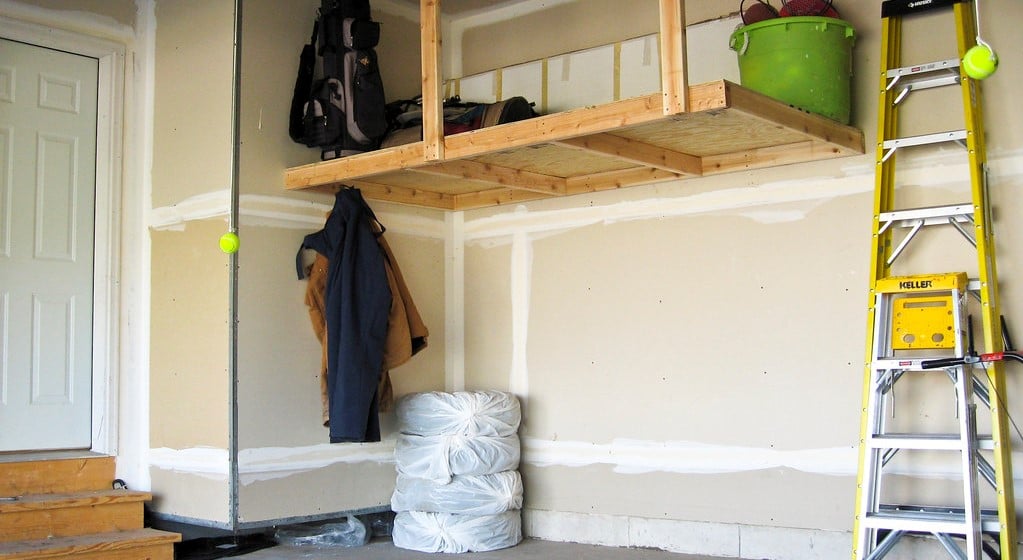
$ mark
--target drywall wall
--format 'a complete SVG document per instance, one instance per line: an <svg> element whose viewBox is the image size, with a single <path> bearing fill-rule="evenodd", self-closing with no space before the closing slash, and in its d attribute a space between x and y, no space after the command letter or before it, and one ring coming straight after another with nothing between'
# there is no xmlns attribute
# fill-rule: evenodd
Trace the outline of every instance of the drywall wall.
<svg viewBox="0 0 1023 560"><path fill-rule="evenodd" d="M153 459L181 450L203 449L226 450L230 441L229 354L230 348L228 290L229 271L226 260L215 244L223 226L223 220L191 221L181 231L165 230L152 232L152 298L150 386L150 462L151 490L159 499L152 507L160 516L190 519L222 525L230 523L227 478L216 482L198 475L190 462L178 460L169 462ZM226 453L215 456L215 469L226 469Z"/></svg>
<svg viewBox="0 0 1023 560"><path fill-rule="evenodd" d="M151 345L151 443L154 448L185 449L195 447L226 448L229 439L228 356L229 329L228 280L230 271L215 242L223 228L223 220L192 221L182 230L159 230L152 233L153 263Z"/></svg>
<svg viewBox="0 0 1023 560"><path fill-rule="evenodd" d="M421 94L421 64L420 31L418 22L388 13L373 3L372 18L381 24L381 40L376 49L380 63L380 70L387 100L408 99Z"/></svg>
<svg viewBox="0 0 1023 560"><path fill-rule="evenodd" d="M151 454L154 466L151 474L154 491L154 498L149 507L160 517L179 520L200 526L219 527L226 527L231 525L230 498L230 488L227 483L226 472L221 476L212 476L208 473L196 473L194 464L178 461L162 462L160 452ZM217 458L219 464L226 466L226 453Z"/></svg>
<svg viewBox="0 0 1023 560"><path fill-rule="evenodd" d="M317 159L317 152L289 140L288 115L300 50L307 40L319 2L308 1L282 13L278 1L250 1L243 4L238 131L237 229L242 241L237 258L237 309L230 309L230 259L217 249L217 238L230 227L232 207L232 84L234 10L229 2L201 8L210 12L202 25L192 28L193 5L176 2L157 10L153 188L153 334L161 339L152 341L152 463L154 491L167 495L154 505L160 516L225 527L262 525L287 518L306 518L384 506L391 490L394 423L390 416L383 417L384 442L365 446L329 446L320 414L320 352L304 302L305 282L296 278L295 257L303 236L321 228L331 203L330 197L309 193L281 194L281 177L285 167ZM432 335L429 350L391 373L396 395L432 387L443 379L443 240L416 225L436 219L437 213L401 213L395 226L381 213L392 246ZM414 68L389 63L383 75L403 97L418 89L418 25L382 14L389 48L401 52ZM322 491L325 481L348 481L333 491ZM178 421L182 404L191 401L190 416ZM237 376L237 401L231 401L232 374ZM231 339L232 312L237 318L237 338ZM286 487L308 487L308 492L283 492ZM180 85L199 79L204 88ZM196 51L212 48L209 57Z"/></svg>
<svg viewBox="0 0 1023 560"><path fill-rule="evenodd" d="M200 449L227 449L230 441L230 273L227 261L215 242L225 228L223 215L210 214L165 228L156 227L151 233L150 444L157 456L177 450ZM193 196L229 188L231 181L232 48L233 10L230 2L158 2L155 11L156 24L153 117L152 203L158 206L172 206ZM163 498L153 507L160 516L194 519L222 525L230 522L229 488L223 483L193 484L196 475L185 465L152 464L152 491Z"/></svg>
<svg viewBox="0 0 1023 560"><path fill-rule="evenodd" d="M232 107L233 5L229 2L200 3L182 2L157 2L156 15L155 88L153 114L153 135L152 201L154 207L169 206L187 197L231 187L232 142L231 131Z"/></svg>
<svg viewBox="0 0 1023 560"><path fill-rule="evenodd" d="M520 395L525 405L523 470L527 475L527 526L534 536L604 543L606 522L663 528L606 542L701 552L728 550L750 557L797 556L826 539L837 550L847 548L854 472L869 223L873 164L867 156L528 204L514 209L488 209L453 219L428 211L374 203L432 330L431 349L395 375L397 390L508 388ZM330 201L320 194L288 193L286 202L275 195L281 167L310 161L308 150L283 141L283 122L266 116L289 101L290 85L262 74L276 51L261 39L271 21L267 4L247 3L254 56L243 56L241 226L239 333L239 521L247 523L383 505L389 490L389 441L363 446L325 446L317 420L317 359L298 298L302 288L290 279L291 254L302 234L315 230ZM963 167L939 151L908 160L906 198L923 200L935 192L959 197ZM854 62L857 76L870 76L876 66L877 28L874 6L846 9L860 36ZM1003 189L1018 189L1019 163L1011 133L991 133L1000 157L991 164ZM875 84L864 78L855 82L857 126L872 130ZM440 283L460 254L443 245L464 238L464 291ZM667 534L694 525L713 528L693 551ZM290 45L304 41L304 23L298 19L275 23L292 36L276 39ZM281 496L283 489L307 484L338 491ZM452 344L438 331L445 323L464 334L464 344ZM372 489L347 487L349 475L378 481ZM164 464L185 464L194 450L176 450ZM941 248L914 255L908 263L930 262ZM179 200L181 207L202 206L202 195ZM1003 275L1013 268L1011 254L1002 260ZM393 418L384 416L385 433L393 433ZM443 355L441 348L453 348L462 356ZM448 370L462 359L462 375ZM192 465L192 473L217 470Z"/></svg>
<svg viewBox="0 0 1023 560"><path fill-rule="evenodd" d="M853 123L869 138L865 156L485 210L465 213L465 387L513 389L524 401L523 452L527 532L537 537L753 558L834 558L850 554L869 261L880 22L878 2L839 2L839 8L856 29ZM1013 219L1020 211L1022 149L1010 93L1021 84L1019 74L1009 71L984 82L1003 305L1008 317L1023 316L1023 301L1013 284L1019 274L1018 231ZM965 156L957 145L901 154L899 199L907 208L967 199ZM919 240L896 265L903 273L963 269L976 274L972 251L958 233L940 232ZM954 126L961 103L958 92L914 92L916 108L904 110L905 131ZM906 63L954 57L954 32L940 18L914 20ZM1019 39L1007 22L1021 7L982 5L986 33L1003 55L1001 71L1013 67ZM928 500L954 502L954 467L932 459L943 480L919 479L919 465L899 465L913 487L926 487ZM929 408L912 404L915 394L897 391L897 421L913 424L951 409L950 397ZM520 38L543 17L535 14L499 27ZM914 389L936 397L947 393L947 380ZM687 2L689 10L709 9L720 2ZM482 52L467 29L465 52ZM1020 380L1010 379L1009 395L1019 395ZM1023 403L1013 402L1012 415L1023 415Z"/></svg>
<svg viewBox="0 0 1023 560"><path fill-rule="evenodd" d="M244 526L288 519L327 516L339 512L386 508L394 482L393 452L395 425L391 412L382 416L383 442L368 444L329 444L328 430L323 425L320 394L321 352L304 301L307 282L296 277L296 254L304 236L322 228L334 198L320 193L282 193L282 175L286 166L318 160L318 152L289 140L287 112L291 99L299 53L308 36L319 1L300 2L305 8L282 13L276 0L248 0L243 7L239 179L240 200L239 233L243 243L239 252L237 365L238 385L238 523ZM390 372L395 396L436 387L444 381L444 243L441 237L414 224L439 220L439 212L403 212L395 222L387 211L377 215L388 230L386 236L430 333L428 347L408 363ZM418 24L374 10L374 18L382 21L381 69L388 98L413 96L420 86ZM312 253L305 252L303 262L311 263Z"/></svg>
<svg viewBox="0 0 1023 560"><path fill-rule="evenodd" d="M395 480L394 464L390 457L393 453L393 444L384 454L387 459L376 461L363 456L352 462L341 462L319 466L315 468L299 467L296 474L289 476L287 472L272 473L277 477L268 477L242 484L239 493L240 505L239 520L241 524L268 525L268 520L295 519L336 516L341 512L388 511Z"/></svg>
<svg viewBox="0 0 1023 560"><path fill-rule="evenodd" d="M431 348L394 376L399 390L511 388L523 398L527 533L537 537L751 557L835 558L848 553L856 434L848 419L857 417L867 251L873 160L870 156L659 185L449 216L392 205L374 204L431 329ZM389 445L331 446L321 443L322 428L308 425L317 405L314 346L303 334L301 290L287 274L296 240L319 226L330 200L313 193L283 193L279 171L316 158L283 135L298 50L308 35L309 17L294 10L269 18L272 2L245 2L258 29L244 44L259 53L243 57L246 92L242 97L241 292L239 360L240 516L244 522L380 504L386 492ZM188 60L157 64L153 180L153 329L173 332L175 346L153 333L153 384L181 394L172 372L181 364L195 392L227 381L197 374L220 369L227 352L225 311L219 308L227 281L217 277L228 260L215 252L215 239L226 227L230 201L226 121L232 17L222 6L161 2L157 38L158 60L173 56L197 13L218 19L218 35ZM1014 223L1022 199L1021 117L1013 110L1023 55L1012 23L1023 18L1020 4L1002 3L983 20L1003 60L999 73L984 83L1003 300L1010 320L1023 314L1019 287L1021 231ZM186 436L172 428L192 402L162 398L153 414L153 484L158 510L220 524L230 524L226 416L217 408ZM841 2L843 13L857 28L854 122L871 138L874 132L879 2ZM912 203L961 195L963 167L948 148L905 158L903 197ZM905 257L904 266L942 265L955 235ZM464 255L463 299L448 302L443 279ZM906 114L920 124L958 101L924 101L926 111ZM717 2L689 0L688 11L710 13L732 9ZM173 90L183 74L208 77L202 89ZM380 489L350 489L347 476L362 474ZM790 282L806 279L808 297L794 299ZM310 496L312 488L341 485L333 497ZM274 335L298 351L293 355L275 353ZM445 339L444 324L465 333L464 342ZM98 14L116 25L125 19L120 8ZM463 380L444 371L449 363L464 363ZM177 126L187 126L193 142L178 142ZM208 117L217 125L212 133L195 122ZM166 96L191 96L200 109ZM1018 379L1010 379L1010 395L1022 393ZM385 432L393 433L393 418L384 417ZM183 305L173 301L174 292L188 297ZM464 253L450 246L464 238ZM227 405L214 393L208 402ZM305 489L282 499L290 488Z"/></svg>

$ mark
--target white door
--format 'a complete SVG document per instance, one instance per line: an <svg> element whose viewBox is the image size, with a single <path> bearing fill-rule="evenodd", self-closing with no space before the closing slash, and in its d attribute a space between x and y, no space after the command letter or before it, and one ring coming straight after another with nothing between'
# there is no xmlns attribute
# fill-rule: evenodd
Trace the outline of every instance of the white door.
<svg viewBox="0 0 1023 560"><path fill-rule="evenodd" d="M97 86L99 62L95 59L0 38L0 351L0 451L87 448L91 447L93 283Z"/></svg>

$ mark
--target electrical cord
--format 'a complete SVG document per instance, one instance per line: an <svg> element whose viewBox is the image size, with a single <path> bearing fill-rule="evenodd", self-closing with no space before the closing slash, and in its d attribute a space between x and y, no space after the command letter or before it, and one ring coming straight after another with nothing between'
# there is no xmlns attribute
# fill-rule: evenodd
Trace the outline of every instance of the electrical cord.
<svg viewBox="0 0 1023 560"><path fill-rule="evenodd" d="M1023 441L1023 431L1021 431L1001 395L1000 391L995 391L995 395L998 400L999 405L1005 413L1020 440ZM1016 352L1005 352L1003 355L1004 358L1008 358L1023 363L1023 356ZM981 362L986 375L988 379L989 386L992 386L994 382L991 375L987 362Z"/></svg>

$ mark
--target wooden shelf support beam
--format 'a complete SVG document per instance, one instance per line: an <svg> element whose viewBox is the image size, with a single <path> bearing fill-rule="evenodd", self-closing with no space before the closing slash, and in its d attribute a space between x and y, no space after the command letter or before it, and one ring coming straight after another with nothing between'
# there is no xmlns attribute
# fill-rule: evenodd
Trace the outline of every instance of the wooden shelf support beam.
<svg viewBox="0 0 1023 560"><path fill-rule="evenodd" d="M641 167L617 171L610 171L572 177L568 179L568 194L580 194L590 192L596 192L671 180L683 178L678 174L659 169Z"/></svg>
<svg viewBox="0 0 1023 560"><path fill-rule="evenodd" d="M566 195L566 182L564 178L547 175L470 160L456 160L431 164L410 170L415 172L462 179L491 184L497 187L503 187L536 192L548 195Z"/></svg>
<svg viewBox="0 0 1023 560"><path fill-rule="evenodd" d="M441 55L441 0L420 0L420 9L423 115L423 137L425 145L424 156L426 161L436 161L444 158L444 138L442 121L443 113Z"/></svg>
<svg viewBox="0 0 1023 560"><path fill-rule="evenodd" d="M663 113L668 116L689 111L687 95L688 91L687 78L687 61L685 0L660 0L659 8L660 18L660 30L659 39L662 89L663 99Z"/></svg>
<svg viewBox="0 0 1023 560"><path fill-rule="evenodd" d="M455 210L455 199L453 195L405 187L376 183L364 180L354 180L350 185L360 189L366 198L444 210Z"/></svg>
<svg viewBox="0 0 1023 560"><path fill-rule="evenodd" d="M645 143L635 140L605 133L564 140L557 142L562 145L586 151L609 156L618 159L683 175L694 176L702 175L703 171L701 158L695 156Z"/></svg>

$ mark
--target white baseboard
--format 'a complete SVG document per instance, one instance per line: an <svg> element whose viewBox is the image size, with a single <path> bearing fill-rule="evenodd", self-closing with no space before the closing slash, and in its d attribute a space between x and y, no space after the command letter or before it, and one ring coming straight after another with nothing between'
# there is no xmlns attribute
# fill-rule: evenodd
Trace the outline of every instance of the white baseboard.
<svg viewBox="0 0 1023 560"><path fill-rule="evenodd" d="M654 548L672 552L720 557L763 560L831 560L851 557L852 532L659 519L525 509L523 513L523 533L528 537L545 540L619 547ZM890 560L917 560L923 558L945 558L948 554L932 539L905 537L885 559Z"/></svg>

